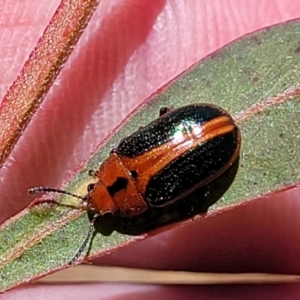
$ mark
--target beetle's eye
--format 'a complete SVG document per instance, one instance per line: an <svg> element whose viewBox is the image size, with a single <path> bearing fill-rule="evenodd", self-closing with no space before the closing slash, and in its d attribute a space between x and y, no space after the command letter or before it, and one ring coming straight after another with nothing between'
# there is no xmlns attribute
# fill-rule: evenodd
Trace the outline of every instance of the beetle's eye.
<svg viewBox="0 0 300 300"><path fill-rule="evenodd" d="M93 190L95 186L95 184L89 184L87 187L87 191L89 192Z"/></svg>
<svg viewBox="0 0 300 300"><path fill-rule="evenodd" d="M136 170L132 170L131 173L131 175L133 178L137 178L138 176L138 174Z"/></svg>

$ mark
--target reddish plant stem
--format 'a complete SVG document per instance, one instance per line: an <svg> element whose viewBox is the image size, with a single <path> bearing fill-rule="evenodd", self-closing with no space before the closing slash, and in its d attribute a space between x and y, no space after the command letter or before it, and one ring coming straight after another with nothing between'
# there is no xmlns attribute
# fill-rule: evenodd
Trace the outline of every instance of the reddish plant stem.
<svg viewBox="0 0 300 300"><path fill-rule="evenodd" d="M0 106L0 169L21 135L32 116L38 107L57 76L62 66L72 51L88 22L98 4L99 0L62 0L58 8L28 59L17 78L7 92Z"/></svg>
<svg viewBox="0 0 300 300"><path fill-rule="evenodd" d="M297 87L292 90L286 91L285 93L272 97L266 99L260 102L258 102L254 104L245 110L242 111L235 115L234 118L237 123L240 123L253 116L269 108L280 104L300 96L300 87Z"/></svg>

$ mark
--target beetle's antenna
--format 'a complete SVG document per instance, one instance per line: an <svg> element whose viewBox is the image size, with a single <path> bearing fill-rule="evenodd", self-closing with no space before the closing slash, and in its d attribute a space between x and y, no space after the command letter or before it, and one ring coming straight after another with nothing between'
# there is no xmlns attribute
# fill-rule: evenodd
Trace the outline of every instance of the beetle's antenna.
<svg viewBox="0 0 300 300"><path fill-rule="evenodd" d="M53 192L63 194L69 195L80 199L83 200L85 200L85 198L81 196L68 192L67 191L54 188L46 187L35 187L31 188L27 191L31 194L40 193L46 193Z"/></svg>
<svg viewBox="0 0 300 300"><path fill-rule="evenodd" d="M86 247L94 231L94 223L98 215L94 215L94 216L90 222L90 224L88 232L82 244L78 250L77 252L72 259L68 264L69 265L73 265L74 263L80 256Z"/></svg>

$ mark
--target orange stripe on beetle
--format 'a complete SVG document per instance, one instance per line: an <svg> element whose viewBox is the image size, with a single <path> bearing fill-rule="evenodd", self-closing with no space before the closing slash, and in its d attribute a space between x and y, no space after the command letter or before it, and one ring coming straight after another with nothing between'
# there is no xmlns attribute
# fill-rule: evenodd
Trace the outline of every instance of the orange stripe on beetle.
<svg viewBox="0 0 300 300"><path fill-rule="evenodd" d="M134 158L130 158L121 156L119 157L128 170L135 170L139 175L135 180L138 190L144 195L150 178L160 170L166 167L171 162L185 153L217 136L231 132L236 127L229 116L222 116L211 120L200 126L194 125L196 126L191 127L187 124L183 122L181 127L170 141L139 156ZM237 154L236 152L232 159L235 160Z"/></svg>

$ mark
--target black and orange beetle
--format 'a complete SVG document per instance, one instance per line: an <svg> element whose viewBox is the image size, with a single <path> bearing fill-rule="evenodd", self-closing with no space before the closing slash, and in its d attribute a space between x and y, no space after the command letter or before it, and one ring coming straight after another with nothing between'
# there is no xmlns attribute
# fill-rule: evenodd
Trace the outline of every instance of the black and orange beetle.
<svg viewBox="0 0 300 300"><path fill-rule="evenodd" d="M211 104L201 103L181 107L173 110L166 108L161 109L159 118L155 120L121 141L117 148L113 149L109 156L93 174L98 180L95 184L91 184L87 187L88 192L86 196L82 197L56 189L40 187L30 189L30 193L41 192L56 192L68 194L83 199L80 209L88 212L91 226L88 235L72 261L76 260L84 249L93 232L97 222L102 224L111 218L112 229L129 233L136 233L169 223L208 209L209 205L217 201L230 185L237 170L241 139L240 131L233 119L224 109Z"/></svg>

